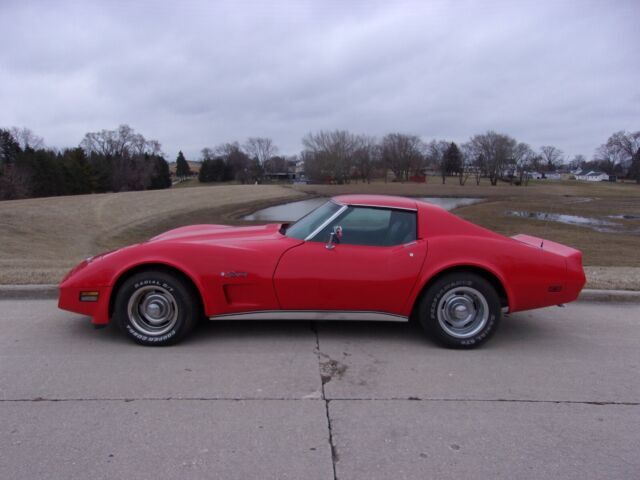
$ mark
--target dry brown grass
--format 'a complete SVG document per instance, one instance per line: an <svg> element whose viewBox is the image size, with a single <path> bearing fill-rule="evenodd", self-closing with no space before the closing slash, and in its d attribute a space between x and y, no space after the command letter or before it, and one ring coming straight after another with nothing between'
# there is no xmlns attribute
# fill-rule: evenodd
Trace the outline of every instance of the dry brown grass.
<svg viewBox="0 0 640 480"><path fill-rule="evenodd" d="M130 192L9 201L0 202L0 284L55 283L75 264L84 258L100 252L142 240L168 229L191 223L218 223L226 220L239 210L256 208L263 205L295 198L304 194L282 187L249 185L176 189L160 191Z"/></svg>
<svg viewBox="0 0 640 480"><path fill-rule="evenodd" d="M345 193L370 193L418 196L482 197L482 203L457 209L455 213L483 226L507 235L523 232L575 246L583 251L591 288L640 289L640 235L601 233L587 228L509 216L507 212L513 210L555 212L600 218L613 214L640 214L640 187L633 184L623 184L567 182L534 182L525 188L500 184L494 187L484 183L479 186L471 183L461 187L453 178L446 185L431 180L428 184L383 183L339 185L306 185L290 188L279 186L229 185L185 188L148 192L134 192L0 202L0 284L15 283L56 283L76 261L99 252L143 240L168 229L194 223L244 223L238 218L243 214L259 208L308 195L330 196ZM623 221L629 228L640 228L640 220Z"/></svg>

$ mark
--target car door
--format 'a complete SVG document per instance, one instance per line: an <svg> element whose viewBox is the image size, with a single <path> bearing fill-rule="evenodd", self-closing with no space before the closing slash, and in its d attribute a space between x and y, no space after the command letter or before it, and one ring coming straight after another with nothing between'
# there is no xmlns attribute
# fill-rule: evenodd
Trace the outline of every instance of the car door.
<svg viewBox="0 0 640 480"><path fill-rule="evenodd" d="M417 238L416 211L369 207L350 206L339 216L302 244L287 251L279 262L274 275L274 285L281 309L292 310L370 311L375 312L400 313L420 271L426 255L426 241ZM338 226L342 227L342 237L336 245L327 244L331 232Z"/></svg>

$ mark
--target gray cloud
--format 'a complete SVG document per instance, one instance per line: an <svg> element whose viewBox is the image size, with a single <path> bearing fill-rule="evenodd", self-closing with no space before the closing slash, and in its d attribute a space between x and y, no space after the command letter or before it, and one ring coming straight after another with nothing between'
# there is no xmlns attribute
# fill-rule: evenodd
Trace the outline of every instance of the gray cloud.
<svg viewBox="0 0 640 480"><path fill-rule="evenodd" d="M284 153L297 152L304 134L319 129L346 128L355 132L382 135L393 130L418 134L425 139L444 138L461 142L488 129L503 131L535 147L552 143L571 155L581 153L588 155L614 131L640 129L640 53L639 6L636 1L621 2L573 0L554 2L516 1L356 2L298 1L158 2L149 0L87 1L0 1L0 29L3 33L0 54L0 125L29 126L52 146L75 146L86 132L128 123L147 137L159 139L170 159L181 149L194 159L202 147L257 135L272 137Z"/></svg>

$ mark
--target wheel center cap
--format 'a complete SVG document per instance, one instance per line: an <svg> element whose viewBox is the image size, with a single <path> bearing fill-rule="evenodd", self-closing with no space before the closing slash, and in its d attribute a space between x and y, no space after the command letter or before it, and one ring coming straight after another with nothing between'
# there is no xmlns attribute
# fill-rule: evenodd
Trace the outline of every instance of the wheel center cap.
<svg viewBox="0 0 640 480"><path fill-rule="evenodd" d="M465 319L468 315L468 309L465 305L461 304L459 304L454 307L454 312L453 312L456 319L460 320Z"/></svg>
<svg viewBox="0 0 640 480"><path fill-rule="evenodd" d="M158 303L156 302L152 302L147 305L146 311L147 315L148 315L153 318L158 318L162 316L163 310L162 306Z"/></svg>

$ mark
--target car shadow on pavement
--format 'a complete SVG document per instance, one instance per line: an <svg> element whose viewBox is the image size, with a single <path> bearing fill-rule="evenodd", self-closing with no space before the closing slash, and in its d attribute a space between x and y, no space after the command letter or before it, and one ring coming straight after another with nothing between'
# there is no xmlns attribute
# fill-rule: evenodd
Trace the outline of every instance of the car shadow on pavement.
<svg viewBox="0 0 640 480"><path fill-rule="evenodd" d="M180 345L199 345L229 341L270 340L285 341L289 339L315 338L316 332L323 338L339 339L346 342L363 342L392 341L410 344L421 344L427 347L438 347L422 330L416 322L325 321L310 322L306 321L211 321L203 320L198 324L193 333L182 341ZM507 345L511 347L517 344L543 342L555 336L557 332L550 322L542 322L530 313L525 312L505 316L497 332L483 348L497 348ZM111 324L104 328L96 329L89 323L88 318L79 316L77 320L64 323L66 334L79 341L90 340L118 344L131 343L115 325ZM553 316L553 310L546 310L547 316Z"/></svg>

